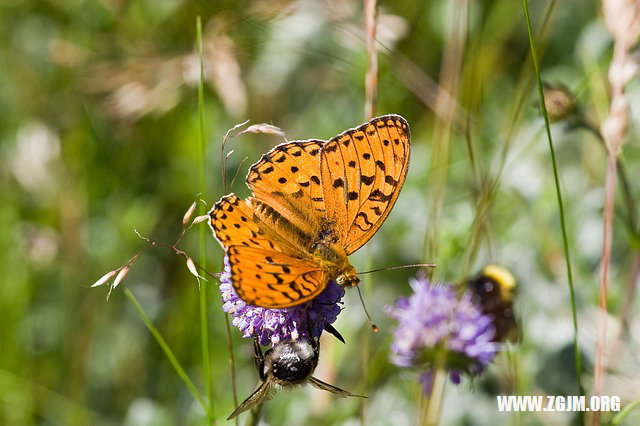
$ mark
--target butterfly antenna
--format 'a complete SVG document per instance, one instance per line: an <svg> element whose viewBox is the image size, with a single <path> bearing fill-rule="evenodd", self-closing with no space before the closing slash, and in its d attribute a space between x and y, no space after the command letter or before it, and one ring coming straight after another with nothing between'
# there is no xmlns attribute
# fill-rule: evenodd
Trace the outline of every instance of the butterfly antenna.
<svg viewBox="0 0 640 426"><path fill-rule="evenodd" d="M367 271L359 272L356 274L359 275L366 274L376 272L390 270L410 268L419 267L424 267L435 268L437 264L433 263L419 263L415 264L410 264L397 266L387 267L371 270Z"/></svg>
<svg viewBox="0 0 640 426"><path fill-rule="evenodd" d="M370 314L369 314L364 301L360 288L360 286L356 286L362 305L365 313L368 319L373 330L376 334L379 330L379 329L376 324L375 324L371 318Z"/></svg>

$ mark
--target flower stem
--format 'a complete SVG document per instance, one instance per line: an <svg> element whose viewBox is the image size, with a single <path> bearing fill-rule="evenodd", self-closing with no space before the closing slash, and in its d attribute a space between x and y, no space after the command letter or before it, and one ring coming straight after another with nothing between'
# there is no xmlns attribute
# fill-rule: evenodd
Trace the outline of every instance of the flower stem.
<svg viewBox="0 0 640 426"><path fill-rule="evenodd" d="M532 60L536 76L538 89L540 100L540 106L544 119L552 166L558 205L565 261L566 265L574 332L573 338L577 380L580 396L585 394L581 379L582 371L580 351L578 343L578 326L572 270L571 266L567 233L566 229L564 209L554 149L547 110L545 105L543 89L538 62L535 43L531 26L527 0L522 0L523 7L530 46Z"/></svg>
<svg viewBox="0 0 640 426"><path fill-rule="evenodd" d="M425 412L423 413L422 424L424 426L432 426L440 424L440 418L442 407L447 376L447 372L444 366L444 357L446 353L445 349L443 347L439 352L438 360L436 362L436 369L435 369L431 393L425 406Z"/></svg>
<svg viewBox="0 0 640 426"><path fill-rule="evenodd" d="M129 289L125 287L124 293L136 310L138 314L164 352L169 361L176 371L178 375L186 386L192 395L198 402L201 406L203 410L208 411L208 406L205 400L188 376L164 339L144 311L137 299Z"/></svg>

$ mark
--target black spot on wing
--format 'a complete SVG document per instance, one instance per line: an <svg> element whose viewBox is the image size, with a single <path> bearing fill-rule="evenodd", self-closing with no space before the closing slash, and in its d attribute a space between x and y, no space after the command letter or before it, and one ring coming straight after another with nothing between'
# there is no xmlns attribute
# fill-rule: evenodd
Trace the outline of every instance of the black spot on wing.
<svg viewBox="0 0 640 426"><path fill-rule="evenodd" d="M361 182L366 185L369 186L373 183L375 176L369 176L361 175Z"/></svg>
<svg viewBox="0 0 640 426"><path fill-rule="evenodd" d="M391 199L391 195L387 195L378 189L376 189L369 195L369 199L372 201L383 202L387 202Z"/></svg>
<svg viewBox="0 0 640 426"><path fill-rule="evenodd" d="M338 145L334 143L335 144L327 144L323 149L324 151L329 153L337 151Z"/></svg>

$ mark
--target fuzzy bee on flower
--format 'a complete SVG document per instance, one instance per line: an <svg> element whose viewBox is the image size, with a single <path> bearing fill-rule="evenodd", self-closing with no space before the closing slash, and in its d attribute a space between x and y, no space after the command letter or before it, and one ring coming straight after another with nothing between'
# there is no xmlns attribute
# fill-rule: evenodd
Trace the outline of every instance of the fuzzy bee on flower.
<svg viewBox="0 0 640 426"><path fill-rule="evenodd" d="M480 375L493 360L501 347L501 343L515 328L512 299L516 281L511 274L503 268L491 266L464 282L464 290L460 291L454 284L432 284L423 275L410 281L413 295L398 299L394 305L387 307L387 314L397 322L391 347L392 362L399 366L417 368L420 374L419 378L425 394L429 394L432 386L434 368L441 368L448 372L452 383L460 384L462 374L473 376Z"/></svg>
<svg viewBox="0 0 640 426"><path fill-rule="evenodd" d="M295 340L289 339L275 344L264 354L257 337L254 341L255 363L261 382L259 386L246 400L241 403L227 419L232 419L248 409L273 397L275 389L280 388L288 389L308 383L316 388L330 392L341 397L360 397L352 393L334 386L312 376L318 364L320 348L318 338L304 338Z"/></svg>

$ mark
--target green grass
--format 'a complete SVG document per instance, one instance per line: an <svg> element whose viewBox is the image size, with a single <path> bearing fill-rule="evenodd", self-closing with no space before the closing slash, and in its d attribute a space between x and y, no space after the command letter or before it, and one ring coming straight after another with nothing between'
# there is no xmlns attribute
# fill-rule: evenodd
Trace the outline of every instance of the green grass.
<svg viewBox="0 0 640 426"><path fill-rule="evenodd" d="M546 106L536 49L536 45L532 31L527 0L522 0L531 51L532 59L535 71L538 92L540 100L540 108L543 116L547 138L549 145L549 151L552 167L558 207L558 212L560 223L569 290L574 333L574 338L573 336L576 369L576 378L578 385L578 395L585 395L585 390L581 380L582 372L580 350L578 340L578 323L572 270L569 246L565 221L564 207L556 158L555 151L551 134L550 123Z"/></svg>

